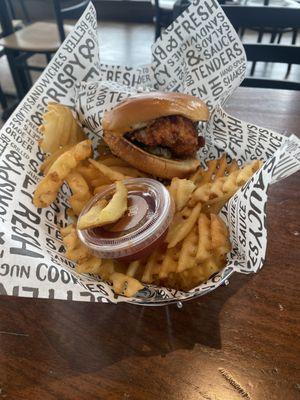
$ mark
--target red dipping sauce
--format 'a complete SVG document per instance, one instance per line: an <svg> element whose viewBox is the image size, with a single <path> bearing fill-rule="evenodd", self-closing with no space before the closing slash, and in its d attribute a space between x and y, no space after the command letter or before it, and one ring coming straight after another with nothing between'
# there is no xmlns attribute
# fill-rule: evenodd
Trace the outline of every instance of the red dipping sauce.
<svg viewBox="0 0 300 400"><path fill-rule="evenodd" d="M120 220L113 224L106 225L101 227L83 230L78 230L78 235L81 241L96 255L101 258L107 258L118 259L124 261L130 261L143 258L152 253L163 241L173 217L174 211L174 207L173 202L166 187L156 180L148 178L132 178L123 181L128 191L128 207L126 213ZM95 203L104 198L109 201L115 192L115 185L113 184L103 188L103 190L94 197L89 202L80 215L85 214Z"/></svg>

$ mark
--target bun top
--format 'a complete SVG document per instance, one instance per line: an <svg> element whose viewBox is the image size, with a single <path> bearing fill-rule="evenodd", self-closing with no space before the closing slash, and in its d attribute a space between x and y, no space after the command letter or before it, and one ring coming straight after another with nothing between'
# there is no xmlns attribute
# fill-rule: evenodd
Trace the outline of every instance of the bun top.
<svg viewBox="0 0 300 400"><path fill-rule="evenodd" d="M187 118L195 122L208 120L209 116L209 112L205 103L199 99L193 96L185 94L173 92L149 92L151 93L142 94L131 97L121 102L110 111L105 113L102 122L103 129L107 132L109 131L121 135L125 133L142 127L149 121L162 117L173 115L179 115Z"/></svg>

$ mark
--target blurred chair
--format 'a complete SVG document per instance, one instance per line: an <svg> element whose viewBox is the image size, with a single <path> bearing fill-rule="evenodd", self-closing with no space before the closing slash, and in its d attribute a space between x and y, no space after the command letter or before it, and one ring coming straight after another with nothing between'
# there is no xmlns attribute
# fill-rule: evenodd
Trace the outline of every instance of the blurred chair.
<svg viewBox="0 0 300 400"><path fill-rule="evenodd" d="M254 27L258 29L268 28L275 31L286 28L291 28L297 30L300 26L300 8L276 7L263 6L257 7L248 6L224 5L223 9L230 21L237 31L242 28ZM268 62L290 64L300 64L300 46L292 45L284 45L271 43L269 44L255 43L253 44L244 44L245 49L248 61L257 62ZM243 81L242 86L273 88L284 89L300 90L300 82L293 82L287 80L290 70L288 70L284 79L252 78L254 70L252 66L250 76Z"/></svg>
<svg viewBox="0 0 300 400"><path fill-rule="evenodd" d="M16 19L15 12L11 1L7 0L7 3L10 14L12 19L11 23L14 31L18 30L24 27L24 21L20 19ZM4 92L1 85L1 80L0 82L0 103L2 110L2 117L5 116L6 111L7 113L8 105L7 96ZM1 45L0 47L0 58L1 58L6 55L5 54L5 50ZM0 38L2 38L4 34L2 28L1 24L0 26ZM27 17L27 13L25 9L24 11L25 19L25 23L28 22Z"/></svg>
<svg viewBox="0 0 300 400"><path fill-rule="evenodd" d="M27 91L32 84L32 80L29 71L42 71L44 67L28 65L26 61L36 54L45 54L47 63L50 61L52 54L56 52L68 33L72 30L72 26L63 24L65 19L77 19L81 14L88 4L90 0L68 1L68 6L62 7L64 1L56 0L52 0L54 8L54 13L56 22L34 22L23 28L0 39L0 46L3 46L6 51L17 52L17 56L14 57L14 62L16 69L26 72L27 82L17 89L20 98L24 97ZM26 0L19 0L22 2Z"/></svg>
<svg viewBox="0 0 300 400"><path fill-rule="evenodd" d="M2 89L1 85L1 81L0 84L0 104L2 108L2 110L6 110L7 106L7 100L5 94ZM5 55L4 49L0 47L0 58Z"/></svg>
<svg viewBox="0 0 300 400"><path fill-rule="evenodd" d="M151 0L151 2L154 6L154 11L155 33L155 39L156 39L160 36L162 28L165 28L172 23L173 19L173 8L176 0Z"/></svg>

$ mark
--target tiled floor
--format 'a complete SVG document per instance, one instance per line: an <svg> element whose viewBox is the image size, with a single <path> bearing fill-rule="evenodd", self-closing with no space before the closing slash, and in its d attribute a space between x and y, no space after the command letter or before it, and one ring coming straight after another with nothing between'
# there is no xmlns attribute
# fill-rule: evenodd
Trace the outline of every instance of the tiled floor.
<svg viewBox="0 0 300 400"><path fill-rule="evenodd" d="M101 62L105 63L127 65L139 65L151 62L151 46L154 40L154 26L150 24L132 24L124 23L104 22L98 27L99 37ZM284 78L286 70L286 65L274 64L257 63L255 75L259 77L266 76L279 78ZM4 91L10 93L14 92L14 87L6 60L3 56L0 60L0 81ZM293 65L289 79L294 80L300 80L300 66ZM252 31L247 31L244 37L244 42L256 42L256 33ZM32 62L39 65L44 65L45 61L45 56L35 56ZM291 35L288 33L283 35L282 43L291 43ZM264 35L264 41L268 42L268 35ZM300 44L300 33L298 39L298 44ZM34 79L39 75L34 74Z"/></svg>

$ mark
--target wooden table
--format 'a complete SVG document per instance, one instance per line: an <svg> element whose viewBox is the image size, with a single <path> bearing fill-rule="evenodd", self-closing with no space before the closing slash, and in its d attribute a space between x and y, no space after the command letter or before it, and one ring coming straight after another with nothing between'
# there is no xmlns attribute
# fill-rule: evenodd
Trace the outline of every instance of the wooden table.
<svg viewBox="0 0 300 400"><path fill-rule="evenodd" d="M300 384L299 361L300 354L299 319L299 275L300 259L299 190L299 173L271 187L267 210L269 239L266 263L262 270L255 276L233 275L228 286L219 288L214 292L193 302L186 303L180 311L175 305L159 308L150 308L128 305L91 304L62 301L49 301L1 297L0 302L0 399L11 400L95 400L103 399L242 400L295 400L300 398ZM300 134L300 92L293 92L240 88L227 106L231 112L247 120L282 131L288 131Z"/></svg>

